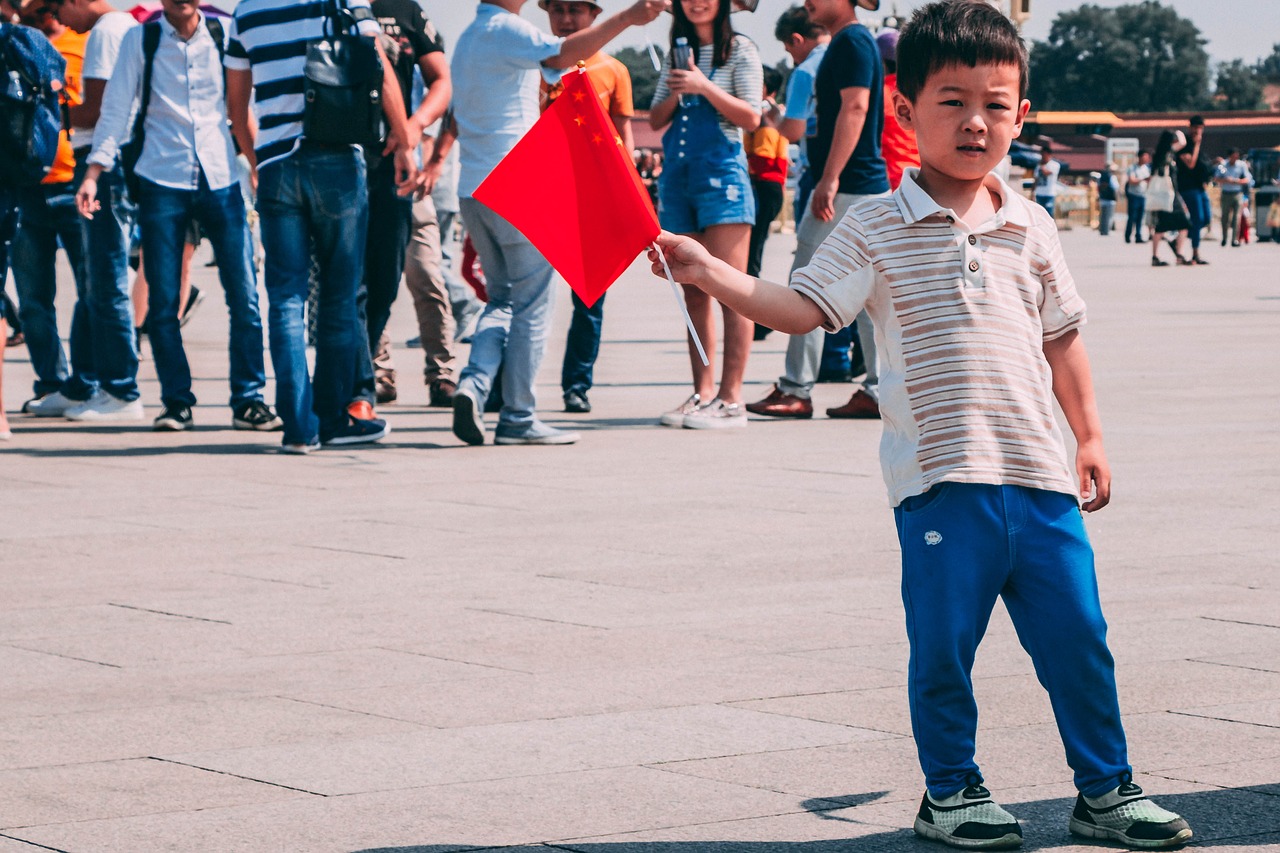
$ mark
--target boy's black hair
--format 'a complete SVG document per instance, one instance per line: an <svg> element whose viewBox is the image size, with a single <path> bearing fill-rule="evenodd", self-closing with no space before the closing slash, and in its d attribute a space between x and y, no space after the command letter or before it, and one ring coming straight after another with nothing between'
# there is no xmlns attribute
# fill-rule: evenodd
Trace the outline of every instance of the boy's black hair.
<svg viewBox="0 0 1280 853"><path fill-rule="evenodd" d="M1020 85L1019 98L1025 98L1028 80L1028 53L1018 31L1005 15L984 0L938 0L916 11L902 31L897 50L898 88L908 100L915 101L931 74L951 65L966 65L971 68L981 64L1013 65L1019 68Z"/></svg>
<svg viewBox="0 0 1280 853"><path fill-rule="evenodd" d="M763 83L766 94L772 96L777 94L781 87L783 82L783 77L780 71L773 67L766 65L762 65L763 73Z"/></svg>
<svg viewBox="0 0 1280 853"><path fill-rule="evenodd" d="M781 42L785 42L792 34L798 34L805 38L815 39L826 32L825 28L812 21L803 5L796 5L784 11L777 21L774 34L776 39Z"/></svg>

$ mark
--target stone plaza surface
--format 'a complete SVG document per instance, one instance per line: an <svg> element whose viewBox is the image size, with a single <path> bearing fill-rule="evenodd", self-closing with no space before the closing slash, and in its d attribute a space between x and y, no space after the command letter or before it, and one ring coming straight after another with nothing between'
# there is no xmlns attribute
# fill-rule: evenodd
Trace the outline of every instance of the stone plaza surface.
<svg viewBox="0 0 1280 853"><path fill-rule="evenodd" d="M562 288L540 394L546 420L583 430L576 447L465 448L451 436L448 412L426 408L419 353L397 346L401 401L382 410L394 429L383 446L295 458L273 452L279 437L232 431L226 401L225 312L215 278L197 262L196 279L210 296L185 333L201 400L193 434L153 434L147 425L90 427L11 415L14 437L0 458L0 851L440 853L494 848L615 853L849 853L937 850L909 832L922 787L909 726L896 538L877 463L878 422L753 420L746 431L707 433L657 428L655 418L689 393L682 327L668 288L637 264L610 294L591 416L560 415L558 373L569 302ZM1280 432L1280 244L1205 250L1212 267L1151 269L1145 248L1077 229L1062 236L1092 318L1087 330L1115 482L1113 506L1090 518L1137 781L1193 821L1199 849L1280 849ZM1092 850L1065 830L1074 792L1046 699L1000 607L974 671L982 722L978 754L991 787L1024 821L1027 849ZM747 397L762 397L781 367L785 339L777 334L754 346ZM31 371L21 348L6 353L6 408L13 413L29 391ZM765 273L785 276L793 238L773 236ZM398 343L413 335L409 298L402 294L390 327ZM148 355L141 384L150 417L158 411L158 388ZM843 403L853 386L819 385L818 409Z"/></svg>

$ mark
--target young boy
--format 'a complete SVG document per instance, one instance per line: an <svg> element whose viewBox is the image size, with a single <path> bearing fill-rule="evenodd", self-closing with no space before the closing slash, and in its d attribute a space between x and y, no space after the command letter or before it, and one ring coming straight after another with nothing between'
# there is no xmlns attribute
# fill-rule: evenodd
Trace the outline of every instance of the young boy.
<svg viewBox="0 0 1280 853"><path fill-rule="evenodd" d="M1016 847L1022 836L1017 820L992 800L974 758L977 713L970 678L974 655L997 597L1001 597L1050 697L1079 794L1068 825L1073 833L1144 848L1184 844L1193 834L1184 819L1153 804L1132 781L1093 564L1066 449L1051 408L1056 397L1078 442L1075 467L1084 512L1099 510L1109 502L1110 480L1085 350L1079 334L1085 309L1067 269L1052 218L989 173L1002 162L1028 111L1026 51L1013 25L989 4L972 0L943 0L918 10L900 38L895 115L917 135L922 167L908 170L894 196L863 201L851 209L808 266L795 272L787 289L734 272L691 240L663 233L660 244L677 280L700 288L746 316L790 334L845 327L864 309L870 314L881 353L882 461L902 548L903 593L911 651L909 685L912 724L927 788L915 822L916 834L962 848Z"/></svg>

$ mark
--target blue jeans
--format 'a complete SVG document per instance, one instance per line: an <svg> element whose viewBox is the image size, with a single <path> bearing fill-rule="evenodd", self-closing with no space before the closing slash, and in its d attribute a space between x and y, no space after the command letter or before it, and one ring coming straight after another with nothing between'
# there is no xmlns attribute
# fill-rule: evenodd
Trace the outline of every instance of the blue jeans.
<svg viewBox="0 0 1280 853"><path fill-rule="evenodd" d="M535 381L545 348L553 295L551 285L554 270L533 245L510 224L473 198L460 199L461 213L484 271L489 299L473 335L469 363L461 373L459 384L468 386L483 407L501 366L503 406L499 418L499 428L521 429L535 422Z"/></svg>
<svg viewBox="0 0 1280 853"><path fill-rule="evenodd" d="M306 444L331 435L346 423L346 407L351 400L359 347L366 346L365 331L358 319L356 293L363 274L368 208L365 159L356 149L310 148L305 146L283 160L268 165L260 171L258 205L265 256L264 280L269 302L268 321L270 347L277 385L277 409L284 423L283 444ZM308 376L305 317L312 241L318 263L317 342L314 379Z"/></svg>
<svg viewBox="0 0 1280 853"><path fill-rule="evenodd" d="M977 715L970 670L997 598L1002 598L1022 644L1032 659L1038 679L1047 692L1078 790L1094 798L1120 785L1121 776L1131 772L1116 690L1113 658L1108 649L1091 548L1076 499L1072 495L1022 487L945 482L903 501L894 511L902 553L902 590L910 647L908 682L912 726L927 787L935 799L950 796L982 776L974 759Z"/></svg>
<svg viewBox="0 0 1280 853"><path fill-rule="evenodd" d="M1116 204L1115 200L1099 200L1099 234L1106 237L1110 232Z"/></svg>
<svg viewBox="0 0 1280 853"><path fill-rule="evenodd" d="M1126 243L1132 237L1139 241L1143 241L1142 230L1145 215L1146 199L1145 195L1139 195L1132 193L1126 193L1128 212L1125 233Z"/></svg>
<svg viewBox="0 0 1280 853"><path fill-rule="evenodd" d="M602 331L604 294L589 308L575 292L572 296L574 309L568 334L562 369L561 386L564 393L573 391L585 394L593 386L593 367L598 356Z"/></svg>
<svg viewBox="0 0 1280 853"><path fill-rule="evenodd" d="M60 391L70 399L84 400L92 396L97 384L93 376L91 323L87 291L88 283L81 223L74 201L78 181L24 188L20 194L20 223L12 245L14 279L19 297L20 313L28 350L36 377L32 388L37 397ZM71 320L71 368L70 372L59 332L55 304L57 286L56 259L59 243L65 249L72 271L77 297Z"/></svg>
<svg viewBox="0 0 1280 853"><path fill-rule="evenodd" d="M1211 207L1208 195L1203 189L1190 189L1179 192L1187 205L1190 224L1188 231L1194 255L1198 254L1202 230L1211 223Z"/></svg>
<svg viewBox="0 0 1280 853"><path fill-rule="evenodd" d="M113 171L101 173L97 197L101 207L92 220L82 220L88 279L89 313L92 343L92 364L99 387L119 400L132 401L139 397L137 382L138 358L130 293L130 282L128 262L129 238L136 210L125 189L122 171L118 165Z"/></svg>
<svg viewBox="0 0 1280 853"><path fill-rule="evenodd" d="M231 396L230 403L233 409L252 400L260 400L265 382L263 336L252 257L252 247L243 200L238 184L212 191L202 173L197 190L172 189L140 178L139 218L145 274L149 286L148 331L165 406L192 406L196 404L189 365L183 345L179 317L179 295L185 236L195 219L212 246L230 317L229 351Z"/></svg>
<svg viewBox="0 0 1280 853"><path fill-rule="evenodd" d="M1039 204L1052 216L1055 214L1055 196L1047 196L1035 195L1035 202Z"/></svg>

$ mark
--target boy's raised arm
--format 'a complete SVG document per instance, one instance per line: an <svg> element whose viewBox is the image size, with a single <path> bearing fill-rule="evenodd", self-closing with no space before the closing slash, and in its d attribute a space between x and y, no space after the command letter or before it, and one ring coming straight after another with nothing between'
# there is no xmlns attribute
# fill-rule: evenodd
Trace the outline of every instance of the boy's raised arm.
<svg viewBox="0 0 1280 853"><path fill-rule="evenodd" d="M1078 330L1074 329L1061 336L1044 342L1043 350L1052 371L1053 391L1077 442L1076 466L1083 512L1092 512L1103 508L1110 502L1111 475L1103 446L1101 426L1086 349Z"/></svg>
<svg viewBox="0 0 1280 853"><path fill-rule="evenodd" d="M786 334L805 334L819 327L826 320L821 309L807 297L789 288L750 276L715 258L698 242L690 238L662 231L657 241L677 282L697 287L743 316ZM656 250L650 249L649 256L655 276L665 277L662 261Z"/></svg>

